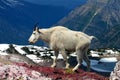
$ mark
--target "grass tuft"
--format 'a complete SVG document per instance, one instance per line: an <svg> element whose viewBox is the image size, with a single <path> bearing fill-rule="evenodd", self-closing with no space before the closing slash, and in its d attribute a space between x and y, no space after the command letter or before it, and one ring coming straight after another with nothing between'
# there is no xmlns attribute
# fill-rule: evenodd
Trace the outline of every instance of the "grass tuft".
<svg viewBox="0 0 120 80"><path fill-rule="evenodd" d="M68 68L70 69L65 69L65 73L68 74L74 74L76 72L72 71L72 68Z"/></svg>

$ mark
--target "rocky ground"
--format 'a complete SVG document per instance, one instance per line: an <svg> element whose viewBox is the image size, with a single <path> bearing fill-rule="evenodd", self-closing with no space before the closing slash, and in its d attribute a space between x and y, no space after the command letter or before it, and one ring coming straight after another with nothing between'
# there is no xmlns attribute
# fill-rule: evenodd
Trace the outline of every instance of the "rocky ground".
<svg viewBox="0 0 120 80"><path fill-rule="evenodd" d="M83 70L80 69L76 72L72 72L71 69L67 70L65 70L61 68L52 68L45 66L41 66L28 61L26 60L28 59L24 59L24 62L21 57L19 59L19 55L10 54L12 55L0 56L0 80L108 80L108 77L104 77L100 75L99 75L96 73L91 72L87 72Z"/></svg>
<svg viewBox="0 0 120 80"><path fill-rule="evenodd" d="M10 55L8 56L0 56L0 80L46 80L44 79L49 80L51 80L51 78L49 78L40 73L39 71L31 69L30 67L26 67L26 66L30 66L27 62L24 61L24 62L18 59L16 59L16 61L14 61L12 60L19 57L17 56ZM25 66L23 65L27 65ZM32 67L32 64L31 65Z"/></svg>
<svg viewBox="0 0 120 80"><path fill-rule="evenodd" d="M52 63L52 59L49 58L53 57L53 56L49 50L50 49L45 48L29 46L25 47L26 46L9 45L3 44L4 45L0 45L0 80L109 80L109 76L111 80L115 80L117 75L118 79L119 78L118 73L119 75L119 65L117 62L116 66L117 66L111 74L106 72L99 72L99 69L98 72L91 70L91 72L87 72L84 63L81 66L76 72L72 72L72 68L76 65L76 57L72 56L70 60L70 63L72 63L70 67L70 69L66 70L64 68L65 64L63 60L60 55L57 63L57 67L55 68L51 68L50 66ZM102 63L103 59L99 60L99 57L98 60L96 59L95 58L95 63L93 62L91 68L92 70L92 67L97 68L101 66L104 66L109 68L109 65L105 63ZM96 60L97 60L97 62L98 66L94 65L96 64ZM93 58L91 56L92 60L94 60L94 58ZM98 64L98 61L102 61L100 62ZM36 57L37 55L38 57L38 58ZM115 78L115 79L112 78L116 77Z"/></svg>

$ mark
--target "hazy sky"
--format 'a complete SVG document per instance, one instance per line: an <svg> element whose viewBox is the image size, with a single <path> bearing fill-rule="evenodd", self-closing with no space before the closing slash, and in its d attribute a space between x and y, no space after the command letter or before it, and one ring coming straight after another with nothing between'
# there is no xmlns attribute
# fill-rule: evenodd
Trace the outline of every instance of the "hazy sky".
<svg viewBox="0 0 120 80"><path fill-rule="evenodd" d="M77 6L81 4L81 2L84 2L86 0L25 0L31 2L32 2L43 5L52 5L63 6L68 8L72 8Z"/></svg>

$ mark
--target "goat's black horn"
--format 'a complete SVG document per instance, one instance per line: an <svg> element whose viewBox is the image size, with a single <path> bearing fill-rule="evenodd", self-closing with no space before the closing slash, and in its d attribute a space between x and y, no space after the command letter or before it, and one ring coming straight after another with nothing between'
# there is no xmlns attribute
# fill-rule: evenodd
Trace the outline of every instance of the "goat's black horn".
<svg viewBox="0 0 120 80"><path fill-rule="evenodd" d="M36 23L34 26L34 31L38 28L38 24L40 23Z"/></svg>

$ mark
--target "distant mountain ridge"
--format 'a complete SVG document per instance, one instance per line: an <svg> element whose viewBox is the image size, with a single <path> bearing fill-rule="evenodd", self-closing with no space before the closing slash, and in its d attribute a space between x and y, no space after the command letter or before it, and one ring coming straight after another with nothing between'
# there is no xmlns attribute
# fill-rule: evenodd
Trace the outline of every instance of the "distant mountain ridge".
<svg viewBox="0 0 120 80"><path fill-rule="evenodd" d="M109 47L112 48L112 47L116 48L120 48L120 14L119 16L120 12L120 0L89 0L85 3L87 4L81 5L83 6L78 7L74 10L69 13L67 17L65 17L59 21L56 25L63 25L70 28L74 30L82 31L90 35L92 35L96 36L99 40L93 43L92 47L95 48L95 47L99 48L103 47L101 48L105 48Z"/></svg>
<svg viewBox="0 0 120 80"><path fill-rule="evenodd" d="M42 28L43 27L49 27L56 23L59 20L66 15L67 15L70 10L66 8L59 6L52 6L42 5L34 4L27 2L24 0L0 0L0 36L5 36L1 38L0 39L0 43L6 43L23 44L28 44L28 39L31 34L31 33L33 29L34 23L35 25L38 21L39 22L39 26Z"/></svg>
<svg viewBox="0 0 120 80"><path fill-rule="evenodd" d="M24 0L30 2L37 4L44 5L50 5L54 6L52 5L57 6L61 6L71 9L75 8L75 7L80 5L86 2L86 0Z"/></svg>
<svg viewBox="0 0 120 80"><path fill-rule="evenodd" d="M1 0L0 3L0 8L5 9L8 5L10 7L14 7L18 5L25 5L19 1L15 0Z"/></svg>

